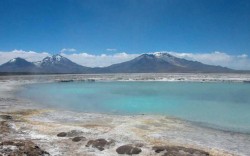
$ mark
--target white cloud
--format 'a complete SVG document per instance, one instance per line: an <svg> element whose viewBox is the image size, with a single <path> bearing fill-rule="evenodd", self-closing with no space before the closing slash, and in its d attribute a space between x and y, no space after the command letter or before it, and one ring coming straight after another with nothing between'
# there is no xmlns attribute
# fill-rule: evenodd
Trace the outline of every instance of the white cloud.
<svg viewBox="0 0 250 156"><path fill-rule="evenodd" d="M108 51L113 52L118 50L114 48L113 48L107 48L106 51Z"/></svg>
<svg viewBox="0 0 250 156"><path fill-rule="evenodd" d="M236 56L239 58L248 58L248 55L244 54Z"/></svg>
<svg viewBox="0 0 250 156"><path fill-rule="evenodd" d="M217 52L205 53L185 53L171 52L167 52L177 57L184 58L184 59L198 61L206 64L213 65L219 65L225 67L234 68L232 69L237 69L250 70L250 59L247 54L235 55L230 55L226 53L215 51Z"/></svg>
<svg viewBox="0 0 250 156"><path fill-rule="evenodd" d="M39 61L46 57L47 56L51 55L50 54L46 52L40 52L40 53L32 51L16 50L12 50L14 51L6 52L0 51L0 64L2 64L14 58L19 57L26 59L28 61L34 62Z"/></svg>
<svg viewBox="0 0 250 156"><path fill-rule="evenodd" d="M60 53L61 51L61 53L70 52L76 52L77 50L73 48L62 48L64 49L61 49Z"/></svg>
<svg viewBox="0 0 250 156"><path fill-rule="evenodd" d="M119 53L114 54L110 55L104 54L97 55L93 55L86 53L72 54L68 54L62 53L61 55L68 58L74 62L75 62L81 65L91 67L101 67L108 66L114 64L119 63L130 60L138 56L139 56L139 54L135 54Z"/></svg>
<svg viewBox="0 0 250 156"><path fill-rule="evenodd" d="M163 52L167 52L177 57L184 58L188 60L192 60L201 62L206 64L215 65L219 65L230 68L237 69L250 70L250 59L248 55L247 54L235 55L230 55L226 53L222 52L200 53L186 53L180 52L160 51ZM82 52L83 53L61 53L61 55L66 57L75 62L81 65L91 67L99 67L110 66L108 65L119 63L130 60L140 55L141 54L128 54L124 52L122 53L110 54L106 54L94 55ZM46 57L47 56L52 55L46 52L39 52L18 50L14 50L8 52L0 51L0 64L2 64L12 59L17 57L21 57L27 60L32 62L39 61Z"/></svg>

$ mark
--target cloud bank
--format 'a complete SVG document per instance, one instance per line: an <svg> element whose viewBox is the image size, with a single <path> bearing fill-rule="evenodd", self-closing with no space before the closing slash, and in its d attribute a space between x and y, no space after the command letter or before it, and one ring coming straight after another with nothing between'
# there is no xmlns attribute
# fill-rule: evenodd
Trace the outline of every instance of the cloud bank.
<svg viewBox="0 0 250 156"><path fill-rule="evenodd" d="M164 51L160 51L162 52L166 52L177 57L182 58L189 60L198 61L207 64L214 65L218 65L235 69L248 70L250 70L250 58L247 54L235 55L230 55L226 53L222 52L200 53L188 53L178 52ZM74 50L71 51L71 53L66 53L69 51L67 50L68 51L63 51L62 50L61 55L81 65L91 67L101 67L108 66L114 64L119 63L130 60L140 55L141 54L130 54L123 52L124 53L108 54L94 55L87 53L84 52L80 53L74 53ZM0 51L0 64L2 64L12 59L17 57L21 57L29 61L34 62L39 61L48 56L52 54L45 52L24 51L22 50L14 50L8 52Z"/></svg>
<svg viewBox="0 0 250 156"><path fill-rule="evenodd" d="M245 54L237 55L230 55L226 53L215 51L217 52L207 53L186 53L168 52L171 54L177 57L182 58L189 60L197 61L201 62L205 64L214 65L219 65L224 67L228 67L233 69L246 70L250 70L250 60L249 56Z"/></svg>
<svg viewBox="0 0 250 156"><path fill-rule="evenodd" d="M114 54L110 55L105 54L97 55L93 55L86 53L73 54L69 54L61 53L62 56L66 57L74 62L75 62L81 65L91 67L103 67L118 63L124 62L132 59L138 56L139 56L139 54L135 54L119 53Z"/></svg>
<svg viewBox="0 0 250 156"><path fill-rule="evenodd" d="M2 64L14 58L19 57L26 59L28 61L34 62L39 61L46 57L47 56L51 55L50 54L46 52L40 52L40 53L32 51L17 50L13 50L13 51L6 52L2 51L0 51L0 64Z"/></svg>

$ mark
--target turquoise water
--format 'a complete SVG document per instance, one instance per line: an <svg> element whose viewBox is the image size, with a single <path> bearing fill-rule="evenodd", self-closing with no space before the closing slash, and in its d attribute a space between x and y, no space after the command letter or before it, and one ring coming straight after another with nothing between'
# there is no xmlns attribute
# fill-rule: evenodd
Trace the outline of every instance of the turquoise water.
<svg viewBox="0 0 250 156"><path fill-rule="evenodd" d="M165 115L191 121L201 125L227 130L233 131L250 133L250 84L238 83L210 83L188 82L92 82L72 82L68 83L52 83L27 85L19 94L23 97L28 98L36 101L42 105L48 107L84 112L97 112L101 113L129 115L140 114L148 114Z"/></svg>

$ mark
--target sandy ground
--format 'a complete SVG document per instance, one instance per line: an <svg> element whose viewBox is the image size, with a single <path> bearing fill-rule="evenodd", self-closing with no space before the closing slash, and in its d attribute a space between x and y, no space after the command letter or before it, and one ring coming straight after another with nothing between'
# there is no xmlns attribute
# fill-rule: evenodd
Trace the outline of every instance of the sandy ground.
<svg viewBox="0 0 250 156"><path fill-rule="evenodd" d="M249 134L235 133L200 127L188 122L164 116L154 116L146 115L126 116L101 114L83 113L79 113L67 111L46 109L42 108L34 102L24 99L16 98L15 93L25 84L44 82L52 82L64 80L104 80L103 76L89 75L85 76L71 75L54 75L50 76L6 76L0 77L0 123L0 154L4 155L11 151L27 149L35 152L31 155L66 155L87 155L85 156L104 155L109 156L118 155L117 150L120 146L125 145L141 150L138 155L167 155L167 151L175 155L212 155L216 156L227 155L250 155L250 138ZM217 74L212 76L206 75L189 75L161 75L157 77L147 75L141 80L175 80L180 81L194 79L198 81L213 81L217 79L220 81L250 81L250 75L219 75ZM142 77L138 75L126 75L122 77L122 75L105 75L111 80L132 80L140 80ZM164 150L160 152L155 150L154 146L160 146ZM17 147L18 141L26 144ZM14 143L5 143L8 141L17 141ZM60 132L62 137L57 137ZM77 142L71 140L76 138ZM32 141L28 143L24 141Z"/></svg>

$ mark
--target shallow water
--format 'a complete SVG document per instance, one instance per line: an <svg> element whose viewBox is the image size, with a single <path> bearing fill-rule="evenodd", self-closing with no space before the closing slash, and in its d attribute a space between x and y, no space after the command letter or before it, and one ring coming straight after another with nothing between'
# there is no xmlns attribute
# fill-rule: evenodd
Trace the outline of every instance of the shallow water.
<svg viewBox="0 0 250 156"><path fill-rule="evenodd" d="M250 84L238 83L218 83L180 82L116 82L80 82L34 84L25 86L19 95L26 98L36 101L43 106L47 107L84 112L92 112L129 115L138 114L148 114L165 115L180 118L185 120L192 121L205 126L226 130L239 132L250 133Z"/></svg>

